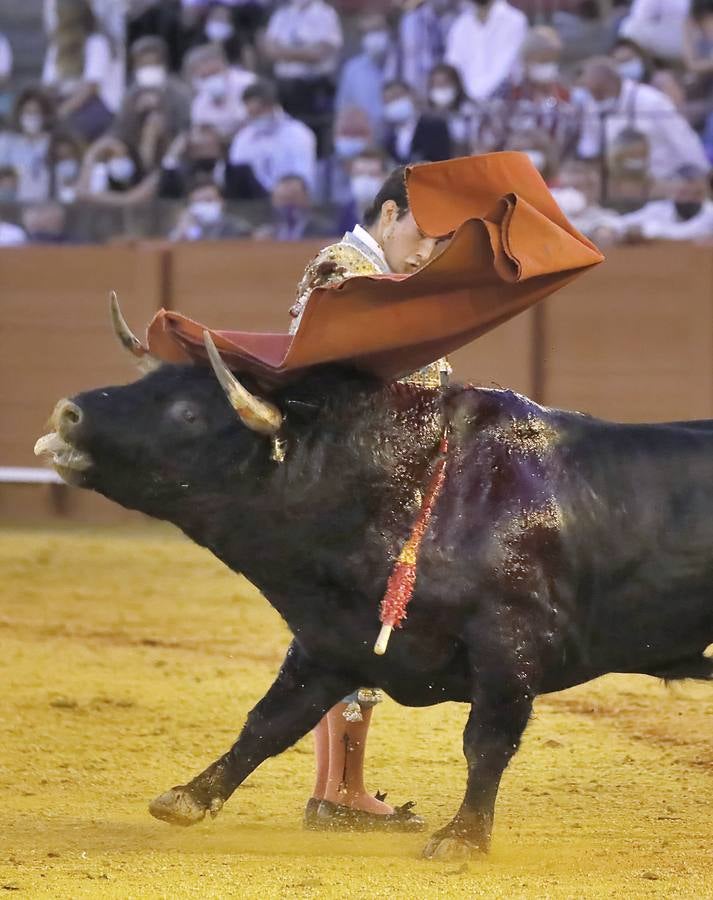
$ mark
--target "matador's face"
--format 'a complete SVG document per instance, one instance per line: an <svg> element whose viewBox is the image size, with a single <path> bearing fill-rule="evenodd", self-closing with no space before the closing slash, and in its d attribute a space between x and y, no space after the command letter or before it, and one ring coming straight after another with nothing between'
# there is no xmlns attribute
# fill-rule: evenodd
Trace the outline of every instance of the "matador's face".
<svg viewBox="0 0 713 900"><path fill-rule="evenodd" d="M398 206L392 201L387 201L383 206L377 226L377 239L384 251L387 263L393 272L401 274L410 274L423 266L433 254L437 243L436 239L425 235L418 226L410 210L398 217Z"/></svg>

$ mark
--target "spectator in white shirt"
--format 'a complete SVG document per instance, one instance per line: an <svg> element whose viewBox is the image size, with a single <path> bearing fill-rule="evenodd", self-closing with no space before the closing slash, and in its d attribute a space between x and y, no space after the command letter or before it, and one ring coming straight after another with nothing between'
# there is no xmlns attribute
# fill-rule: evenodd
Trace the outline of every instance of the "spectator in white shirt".
<svg viewBox="0 0 713 900"><path fill-rule="evenodd" d="M583 96L583 123L578 148L579 155L584 158L595 158L606 155L620 133L626 129L634 130L647 137L650 147L649 176L656 180L670 179L681 166L688 164L704 170L709 166L701 140L686 120L675 108L671 100L654 87L622 78L614 62L607 58L594 58L585 63L582 84L587 93Z"/></svg>
<svg viewBox="0 0 713 900"><path fill-rule="evenodd" d="M99 31L89 0L63 0L55 3L54 15L49 16L48 43L42 75L42 82L55 93L59 101L58 116L66 121L69 127L87 140L93 140L108 127L120 103L123 89L122 63L115 58L109 39Z"/></svg>
<svg viewBox="0 0 713 900"><path fill-rule="evenodd" d="M329 121L334 106L335 78L343 37L339 17L334 8L322 0L289 0L286 4L278 8L270 18L264 41L264 53L272 63L278 85L280 102L287 113L309 124L320 139L320 157L327 152Z"/></svg>
<svg viewBox="0 0 713 900"><path fill-rule="evenodd" d="M641 240L699 240L713 237L713 203L709 196L707 173L692 166L683 166L678 171L675 178L669 185L671 195L669 199L653 200L634 212L621 216L611 225L615 236L630 242Z"/></svg>
<svg viewBox="0 0 713 900"><path fill-rule="evenodd" d="M229 149L226 173L226 195L232 198L245 199L266 196L283 176L290 174L300 175L313 193L316 179L316 139L313 132L305 124L286 114L278 102L277 90L274 83L264 80L251 85L245 90L243 98L249 120L236 135Z"/></svg>
<svg viewBox="0 0 713 900"><path fill-rule="evenodd" d="M654 57L666 59L679 59L683 56L684 33L684 24L689 11L691 0L633 0L629 15L622 21L619 32L620 36L632 40Z"/></svg>
<svg viewBox="0 0 713 900"><path fill-rule="evenodd" d="M188 53L184 61L186 75L195 92L191 107L191 125L211 125L225 138L231 138L245 121L246 113L243 101L243 94L247 86L256 80L254 73L235 66L229 67L224 51L219 44L207 44L195 48Z"/></svg>
<svg viewBox="0 0 713 900"><path fill-rule="evenodd" d="M467 95L474 100L484 100L490 98L495 92L518 68L520 51L527 32L528 24L525 14L511 5L505 0L467 0L465 7L455 20L448 34L445 61L456 68L460 73Z"/></svg>

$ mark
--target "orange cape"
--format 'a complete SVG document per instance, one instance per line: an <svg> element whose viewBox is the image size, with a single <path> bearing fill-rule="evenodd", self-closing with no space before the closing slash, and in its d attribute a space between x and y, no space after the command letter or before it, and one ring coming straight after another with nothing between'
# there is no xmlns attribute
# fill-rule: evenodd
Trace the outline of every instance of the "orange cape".
<svg viewBox="0 0 713 900"><path fill-rule="evenodd" d="M249 372L268 384L284 383L313 365L339 362L389 380L399 378L463 346L561 288L579 274L604 259L596 246L573 227L559 208L537 170L524 153L503 152L408 167L406 179L411 211L424 234L436 237L454 235L442 253L412 275L355 276L333 286L315 289L311 294L296 335L208 329L228 366L238 373ZM161 310L148 326L148 351L166 362L206 361L201 325L173 311ZM285 323L292 298L285 298Z"/></svg>

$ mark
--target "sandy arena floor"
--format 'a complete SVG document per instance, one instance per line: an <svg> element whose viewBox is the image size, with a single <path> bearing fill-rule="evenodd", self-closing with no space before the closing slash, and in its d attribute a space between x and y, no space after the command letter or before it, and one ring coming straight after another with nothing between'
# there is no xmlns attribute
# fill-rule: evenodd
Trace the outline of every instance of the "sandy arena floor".
<svg viewBox="0 0 713 900"><path fill-rule="evenodd" d="M29 897L443 898L713 897L713 686L688 684L670 689L652 679L616 676L539 701L521 750L506 775L500 794L492 854L468 863L430 863L417 858L425 836L334 836L302 832L299 820L312 778L311 738L262 766L234 796L217 819L183 831L152 820L145 805L154 795L194 774L229 746L249 709L270 684L289 637L277 616L251 587L172 531L147 527L145 531L0 531L0 798L0 889ZM456 809L465 783L460 734L467 710L454 704L413 711L388 701L376 712L368 761L371 787L385 789L398 803L413 798L433 829L442 825Z"/></svg>

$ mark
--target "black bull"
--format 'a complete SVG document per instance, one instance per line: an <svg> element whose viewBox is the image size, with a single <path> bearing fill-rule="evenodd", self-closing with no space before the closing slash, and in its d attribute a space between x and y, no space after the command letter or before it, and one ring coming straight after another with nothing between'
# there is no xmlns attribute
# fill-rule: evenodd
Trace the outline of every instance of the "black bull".
<svg viewBox="0 0 713 900"><path fill-rule="evenodd" d="M703 653L713 638L713 422L625 426L543 407L509 391L455 387L443 392L382 385L338 370L317 371L272 396L284 416L285 462L274 461L270 439L242 425L208 367L165 366L133 384L88 392L58 405L54 418L55 464L68 480L99 492L121 504L171 522L257 586L286 621L294 636L274 685L252 711L232 748L188 783L163 794L150 807L155 816L188 825L219 809L254 768L303 737L335 702L358 686L379 686L402 705L419 706L454 700L471 704L463 739L469 774L464 801L452 821L429 841L426 856L488 849L498 782L520 742L537 694L560 690L610 672L635 672L667 678L713 678L713 664ZM410 529L446 422L450 433L445 483L422 547L415 592L402 630L395 631L385 657L372 651L379 628L378 610L392 562Z"/></svg>

